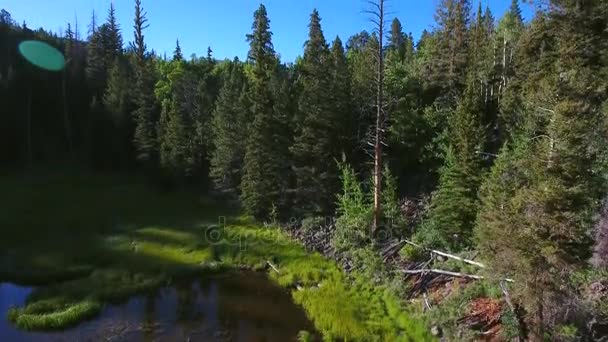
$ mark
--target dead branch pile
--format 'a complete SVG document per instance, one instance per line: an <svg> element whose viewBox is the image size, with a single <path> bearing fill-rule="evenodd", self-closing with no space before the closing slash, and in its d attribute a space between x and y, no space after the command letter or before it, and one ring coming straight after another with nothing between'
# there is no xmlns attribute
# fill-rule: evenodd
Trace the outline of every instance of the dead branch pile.
<svg viewBox="0 0 608 342"><path fill-rule="evenodd" d="M334 256L334 249L331 243L331 239L335 230L335 220L333 219L312 229L304 230L306 229L301 229L301 226L295 224L284 227L288 234L294 239L303 244L307 251L312 252L318 252L325 256L333 258Z"/></svg>

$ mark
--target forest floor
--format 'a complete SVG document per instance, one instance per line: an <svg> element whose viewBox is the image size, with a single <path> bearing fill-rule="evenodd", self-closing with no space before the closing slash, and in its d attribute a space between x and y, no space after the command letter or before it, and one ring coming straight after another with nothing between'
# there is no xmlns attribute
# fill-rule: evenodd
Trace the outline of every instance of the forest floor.
<svg viewBox="0 0 608 342"><path fill-rule="evenodd" d="M0 281L37 286L24 307L11 309L6 315L17 327L27 330L43 330L64 329L96 316L104 304L124 301L133 295L153 290L178 278L237 268L255 269L266 272L281 285L292 291L295 302L301 305L326 339L367 340L431 340L424 324L412 318L402 302L386 289L353 276L346 276L335 263L316 253L307 253L304 248L277 229L260 225L217 202L191 192L167 193L149 187L143 179L124 175L105 175L44 170L26 175L0 175L0 235ZM279 272L267 267L269 261Z"/></svg>

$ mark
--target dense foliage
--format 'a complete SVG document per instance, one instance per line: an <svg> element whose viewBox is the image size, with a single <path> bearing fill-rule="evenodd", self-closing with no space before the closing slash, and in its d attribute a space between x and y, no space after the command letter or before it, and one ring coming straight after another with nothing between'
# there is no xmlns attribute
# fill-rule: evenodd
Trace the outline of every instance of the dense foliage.
<svg viewBox="0 0 608 342"><path fill-rule="evenodd" d="M384 52L384 92L387 121L385 157L386 165L383 220L392 235L411 238L425 246L455 253L478 249L494 280L513 278L513 298L525 313L531 337L552 339L551 328L574 321L584 309L558 312L549 309L581 297L581 283L573 280L579 273L607 267L606 209L600 210L608 182L608 156L605 151L608 105L608 6L604 0L551 0L536 4L534 17L524 22L518 0L514 0L502 18L495 19L489 8L473 8L469 0L440 0L434 30L424 31L417 43L395 17ZM149 51L143 38L148 22L140 0L135 1L134 41L126 48L113 6L100 26L94 12L86 39L71 24L62 36L17 24L4 9L0 16L0 138L0 166L29 168L59 161L86 164L94 168L141 172L162 186L204 185L239 198L246 212L261 220L337 215L334 245L341 250L373 246L376 238L371 231L370 167L375 116L379 36L364 31L351 36L344 45L338 36L329 45L324 36L319 11L312 11L302 58L284 65L273 47L270 20L263 4L254 13L247 60L215 60L210 53L204 58L184 59L178 40L172 60ZM60 73L35 69L17 53L17 43L29 39L44 40L64 52L68 66ZM399 214L398 198L430 196L431 200L420 224L408 228ZM304 293L298 300L314 305ZM588 262L595 250L595 266Z"/></svg>

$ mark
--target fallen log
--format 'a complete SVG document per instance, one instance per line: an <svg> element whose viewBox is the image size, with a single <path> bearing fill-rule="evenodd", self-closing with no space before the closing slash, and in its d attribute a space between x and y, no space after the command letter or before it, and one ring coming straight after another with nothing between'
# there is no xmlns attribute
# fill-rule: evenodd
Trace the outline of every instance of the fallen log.
<svg viewBox="0 0 608 342"><path fill-rule="evenodd" d="M484 276L478 275L474 275L456 272L448 271L437 269L416 269L414 270L397 270L397 272L407 274L416 274L433 273L446 275L454 277L467 278L479 280L485 279ZM504 279L504 281L513 282L513 279Z"/></svg>
<svg viewBox="0 0 608 342"><path fill-rule="evenodd" d="M455 255L449 254L445 252L440 251L426 248L420 245L406 239L405 238L404 242L411 245L429 252L435 254L445 257L453 259L458 260L465 263L477 266L481 268L487 267L483 264L475 261L462 258Z"/></svg>
<svg viewBox="0 0 608 342"><path fill-rule="evenodd" d="M446 275L455 277L466 278L476 279L480 280L485 278L483 276L466 274L462 273L442 270L436 269L417 269L415 270L397 270L397 272L407 274L416 274L433 273Z"/></svg>

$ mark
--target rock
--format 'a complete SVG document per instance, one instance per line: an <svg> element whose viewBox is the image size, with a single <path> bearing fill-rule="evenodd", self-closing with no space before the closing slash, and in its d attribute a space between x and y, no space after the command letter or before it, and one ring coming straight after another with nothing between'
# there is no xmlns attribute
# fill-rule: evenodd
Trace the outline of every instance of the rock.
<svg viewBox="0 0 608 342"><path fill-rule="evenodd" d="M432 336L437 337L441 337L442 333L441 328L438 326L435 325L431 327L431 332Z"/></svg>

